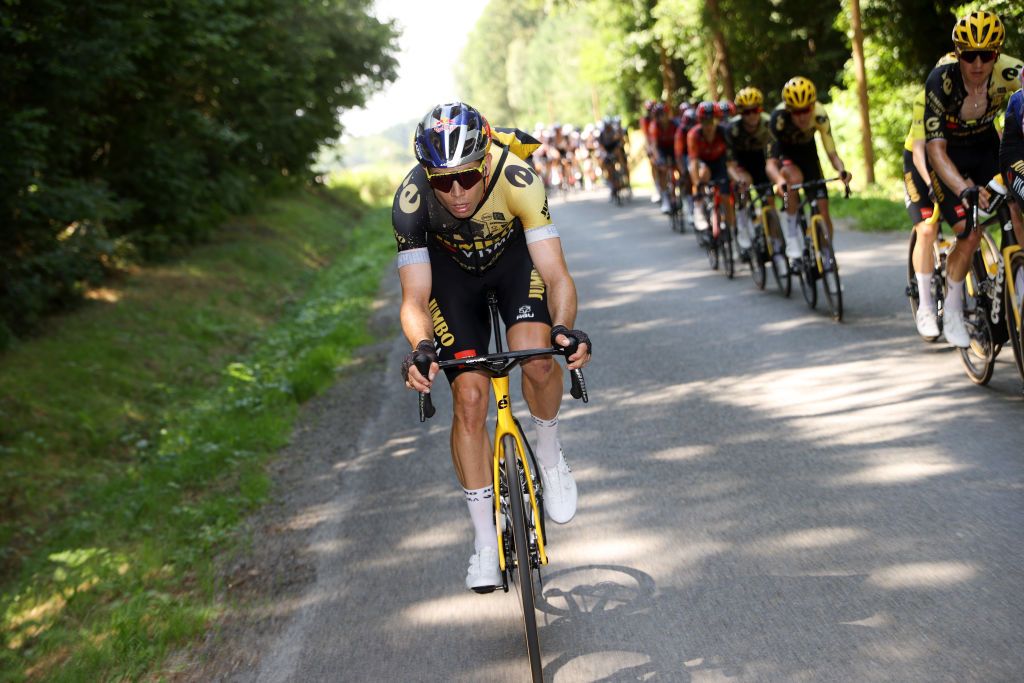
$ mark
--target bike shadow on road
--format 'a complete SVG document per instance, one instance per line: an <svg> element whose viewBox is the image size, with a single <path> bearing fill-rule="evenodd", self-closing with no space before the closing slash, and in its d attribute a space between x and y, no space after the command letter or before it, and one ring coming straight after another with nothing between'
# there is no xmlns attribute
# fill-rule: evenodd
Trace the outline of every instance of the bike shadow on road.
<svg viewBox="0 0 1024 683"><path fill-rule="evenodd" d="M592 564L561 569L546 575L543 596L537 606L548 618L540 632L547 654L557 653L544 667L546 680L630 681L643 680L693 681L710 675L751 680L794 680L816 668L815 662L792 657L791 652L812 647L820 659L827 658L834 667L855 651L884 644L884 636L870 627L875 607L864 602L848 603L843 598L861 590L867 575L829 576L781 576L757 575L705 581L688 588L659 590L652 576L629 566ZM779 627L795 620L805 626L797 631Z"/></svg>

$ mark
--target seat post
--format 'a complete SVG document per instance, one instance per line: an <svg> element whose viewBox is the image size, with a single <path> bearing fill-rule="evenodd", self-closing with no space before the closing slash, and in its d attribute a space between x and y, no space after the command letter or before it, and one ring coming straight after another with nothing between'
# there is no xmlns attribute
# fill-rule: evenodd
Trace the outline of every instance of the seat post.
<svg viewBox="0 0 1024 683"><path fill-rule="evenodd" d="M499 319L497 304L497 297L495 289L488 289L486 293L488 307L490 312L492 331L495 341L496 353L502 353L504 350L500 332Z"/></svg>

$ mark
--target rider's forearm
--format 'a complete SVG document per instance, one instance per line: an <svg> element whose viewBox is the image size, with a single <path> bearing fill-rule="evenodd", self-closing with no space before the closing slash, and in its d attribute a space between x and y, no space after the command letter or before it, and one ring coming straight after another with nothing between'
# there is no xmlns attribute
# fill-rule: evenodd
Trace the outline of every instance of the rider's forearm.
<svg viewBox="0 0 1024 683"><path fill-rule="evenodd" d="M833 152L828 154L831 163L834 169L842 175L846 170L845 166L837 153Z"/></svg>
<svg viewBox="0 0 1024 683"><path fill-rule="evenodd" d="M785 180L779 169L777 161L773 158L768 158L766 161L765 170L770 180L777 185L784 184Z"/></svg>
<svg viewBox="0 0 1024 683"><path fill-rule="evenodd" d="M432 321L427 308L419 303L404 300L400 309L400 319L403 332L413 349L422 340L433 340L434 336Z"/></svg>
<svg viewBox="0 0 1024 683"><path fill-rule="evenodd" d="M930 183L929 173L927 165L927 156L925 148L925 142L922 140L915 140L912 145L912 158L914 166L922 178L926 183Z"/></svg>
<svg viewBox="0 0 1024 683"><path fill-rule="evenodd" d="M571 276L566 273L564 276L548 284L548 307L553 326L562 325L570 329L574 327L577 310L577 294L574 282Z"/></svg>

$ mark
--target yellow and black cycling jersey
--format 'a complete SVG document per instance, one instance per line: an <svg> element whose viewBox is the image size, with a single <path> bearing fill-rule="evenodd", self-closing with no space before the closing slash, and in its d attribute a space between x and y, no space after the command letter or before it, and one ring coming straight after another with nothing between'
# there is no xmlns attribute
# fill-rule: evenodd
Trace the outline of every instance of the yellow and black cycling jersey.
<svg viewBox="0 0 1024 683"><path fill-rule="evenodd" d="M796 126L792 119L792 115L786 108L785 103L781 103L773 110L770 120L770 128L775 140L770 149L769 157L777 158L787 157L787 148L814 146L815 132L820 136L823 147L828 154L834 154L837 150L832 136L829 118L821 102L815 102L810 125L807 129L802 129Z"/></svg>
<svg viewBox="0 0 1024 683"><path fill-rule="evenodd" d="M742 115L738 114L730 118L726 133L726 140L732 152L762 152L766 154L774 139L770 126L770 117L766 112L762 112L758 121L758 125L753 132L747 131L742 121Z"/></svg>
<svg viewBox="0 0 1024 683"><path fill-rule="evenodd" d="M970 143L976 136L986 135L994 129L997 116L1004 108L1011 94L1018 88L1019 76L1024 65L1020 59L1007 55L1000 55L996 61L988 83L987 96L988 105L973 118L965 118L962 111L967 92L960 67L958 62L940 64L933 69L925 82L925 106L924 119L925 137L928 141L942 139L954 144Z"/></svg>
<svg viewBox="0 0 1024 683"><path fill-rule="evenodd" d="M432 255L446 254L470 274L479 275L493 267L509 244L525 236L527 243L559 236L552 224L543 182L529 165L502 145L493 144L489 153L491 166L483 199L474 213L467 219L457 219L437 200L428 182L424 168L418 165L410 171L399 187L393 200L392 221L399 255L398 267L417 263L429 263Z"/></svg>
<svg viewBox="0 0 1024 683"><path fill-rule="evenodd" d="M926 137L924 123L925 101L925 92L922 88L915 96L912 102L912 112L911 125L904 143L904 149L907 151L913 151L913 143L916 141L924 141ZM955 63L959 60L954 52L949 52L937 61L935 65L936 68L943 65Z"/></svg>

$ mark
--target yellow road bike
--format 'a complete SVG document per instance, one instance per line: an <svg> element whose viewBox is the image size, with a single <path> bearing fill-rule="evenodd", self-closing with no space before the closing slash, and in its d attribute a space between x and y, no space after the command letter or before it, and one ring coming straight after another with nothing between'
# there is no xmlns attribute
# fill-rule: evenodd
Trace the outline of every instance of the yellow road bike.
<svg viewBox="0 0 1024 683"><path fill-rule="evenodd" d="M828 226L819 211L816 199L807 197L807 191L843 179L835 176L835 178L807 181L789 186L794 190L804 190L797 213L800 230L804 236L803 255L801 259L793 261L792 271L800 281L801 290L809 308L815 308L817 301L817 281L822 280L822 289L834 321L841 322L843 315L842 289L837 261ZM845 185L845 197L850 197L850 187ZM784 207L788 202L784 198Z"/></svg>
<svg viewBox="0 0 1024 683"><path fill-rule="evenodd" d="M774 279L780 293L787 298L791 294L791 275L788 261L785 256L784 241L778 214L775 208L773 185L768 183L745 189L739 196L736 210L749 212L752 225L756 226L753 233L750 255L751 274L754 282L758 289L764 289L766 284L766 265L770 263ZM756 190L756 196L751 190Z"/></svg>
<svg viewBox="0 0 1024 683"><path fill-rule="evenodd" d="M543 492L537 462L520 423L512 411L509 387L509 373L521 362L530 358L549 355L571 356L577 350L573 347L561 348L553 347L505 352L502 346L496 294L490 290L487 297L497 352L491 354L439 362L440 368L464 367L487 374L490 379L497 411L492 466L495 495L495 516L503 590L508 593L510 584L517 587L522 608L526 645L530 661L533 681L543 681L542 663L536 614L536 599L543 585L540 568L548 564L543 505ZM573 397L588 402L588 396L582 374L578 369L570 372L572 384L570 392ZM419 404L421 423L435 413L429 394L420 394ZM429 369L429 358L420 356L415 359L417 367L424 376Z"/></svg>

